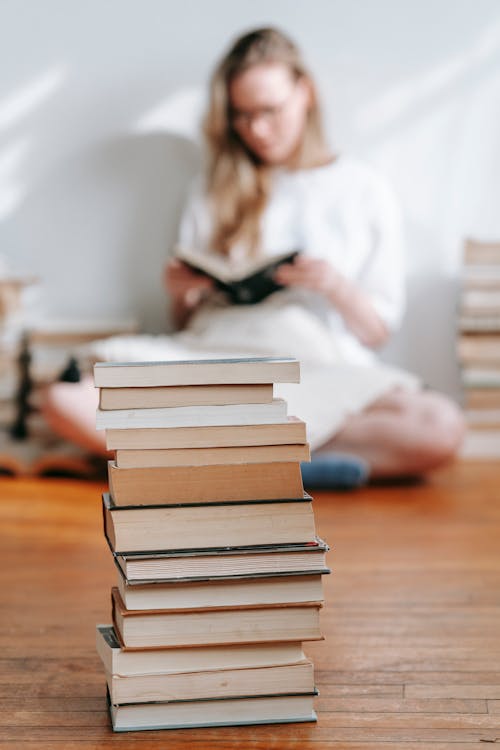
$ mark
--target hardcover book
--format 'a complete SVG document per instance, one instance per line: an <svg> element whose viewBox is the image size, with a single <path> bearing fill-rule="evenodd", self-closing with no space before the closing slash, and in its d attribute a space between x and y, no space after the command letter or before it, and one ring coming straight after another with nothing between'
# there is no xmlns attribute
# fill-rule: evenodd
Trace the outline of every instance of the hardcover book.
<svg viewBox="0 0 500 750"><path fill-rule="evenodd" d="M232 304L254 304L261 301L271 294L284 288L274 280L274 274L280 265L293 263L300 251L293 251L274 256L261 257L248 262L242 267L238 263L238 269L234 268L228 259L214 253L201 254L182 248L178 248L176 254L178 259L196 272L212 279L216 288L226 294Z"/></svg>
<svg viewBox="0 0 500 750"><path fill-rule="evenodd" d="M129 648L160 648L282 641L299 641L322 640L319 624L319 611L323 604L322 600L294 605L269 605L257 607L219 608L192 610L127 610L117 588L112 588L112 618L115 631L122 645Z"/></svg>
<svg viewBox="0 0 500 750"><path fill-rule="evenodd" d="M248 669L226 669L198 671L183 673L151 674L127 676L105 673L111 701L114 704L146 703L151 701L194 700L230 698L278 695L285 693L296 694L312 693L314 689L313 664L305 658L302 662L290 665L259 667Z"/></svg>
<svg viewBox="0 0 500 750"><path fill-rule="evenodd" d="M217 607L263 606L273 604L292 604L323 600L322 575L300 575L254 578L219 578L202 581L166 582L157 581L144 584L129 584L119 572L117 577L118 589L126 608L130 610L164 610L212 608Z"/></svg>
<svg viewBox="0 0 500 750"><path fill-rule="evenodd" d="M103 497L104 527L112 550L118 553L125 553L170 550L182 550L200 548L235 547L256 545L289 544L300 544L314 541L316 535L311 497L305 492L301 499L271 502L214 503L198 505L119 507L113 505L108 492Z"/></svg>
<svg viewBox="0 0 500 750"><path fill-rule="evenodd" d="M178 701L115 705L108 701L113 730L117 732L123 731L170 729L246 725L299 722L315 722L317 718L313 706L313 700L318 691L305 695L289 695L265 697L243 697L236 699L227 699L196 701Z"/></svg>
<svg viewBox="0 0 500 750"><path fill-rule="evenodd" d="M329 572L326 562L327 543L317 538L306 544L288 544L231 548L200 549L188 550L182 553L169 551L154 554L141 552L129 554L116 554L114 559L129 583L145 583L156 580L171 581L215 579L219 577L268 576L290 574L319 573Z"/></svg>

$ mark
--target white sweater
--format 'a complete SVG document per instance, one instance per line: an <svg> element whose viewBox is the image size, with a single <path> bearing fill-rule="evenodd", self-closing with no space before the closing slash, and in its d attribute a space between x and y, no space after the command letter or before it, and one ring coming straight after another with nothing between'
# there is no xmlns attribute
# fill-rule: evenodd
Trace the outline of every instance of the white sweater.
<svg viewBox="0 0 500 750"><path fill-rule="evenodd" d="M404 301L403 245L400 213L394 195L383 178L371 167L353 158L342 156L328 165L313 169L294 171L279 168L275 171L271 195L262 220L262 253L270 256L296 249L327 260L349 279L356 281L369 296L375 308L391 330L400 323ZM362 345L345 326L341 317L325 299L305 290L291 289L279 292L282 304L297 303L306 307L327 323L339 352L345 361L359 364L373 361L374 353ZM192 190L181 220L178 241L180 245L202 253L210 252L211 218L201 180L197 180ZM233 253L237 258L242 249L235 246Z"/></svg>

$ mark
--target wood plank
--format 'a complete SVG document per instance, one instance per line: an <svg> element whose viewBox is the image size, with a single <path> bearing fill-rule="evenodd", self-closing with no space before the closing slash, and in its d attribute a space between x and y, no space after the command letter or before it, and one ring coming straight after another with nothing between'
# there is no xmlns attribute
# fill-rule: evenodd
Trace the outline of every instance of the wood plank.
<svg viewBox="0 0 500 750"><path fill-rule="evenodd" d="M246 747L258 750L270 748L372 750L443 750L485 747L500 737L500 610L498 595L500 584L500 505L497 501L499 471L495 465L463 463L436 474L425 483L409 487L372 487L347 495L318 492L314 504L319 533L331 543L330 564L335 573L325 579L327 603L321 617L326 640L305 647L316 664L318 724L112 734L105 706L103 673L94 649L94 623L109 621L109 592L116 573L102 535L100 497L104 484L63 480L0 480L0 548L3 554L0 575L0 750L23 747L74 750L117 747L127 750L168 747L197 749Z"/></svg>

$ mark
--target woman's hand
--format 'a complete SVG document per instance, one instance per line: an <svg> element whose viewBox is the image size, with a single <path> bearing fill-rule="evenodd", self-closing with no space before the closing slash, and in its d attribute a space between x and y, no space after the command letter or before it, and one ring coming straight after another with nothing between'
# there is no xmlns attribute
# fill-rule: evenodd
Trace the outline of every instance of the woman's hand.
<svg viewBox="0 0 500 750"><path fill-rule="evenodd" d="M172 298L180 300L188 307L195 307L207 293L213 289L213 281L209 278L195 272L180 260L172 259L167 264L164 271L164 284L167 291Z"/></svg>
<svg viewBox="0 0 500 750"><path fill-rule="evenodd" d="M277 269L274 277L277 282L285 286L295 286L305 288L324 296L343 318L346 325L366 347L379 347L387 341L389 330L375 308L368 294L357 284L346 277L327 261L322 259L299 255L292 264L284 264Z"/></svg>
<svg viewBox="0 0 500 750"><path fill-rule="evenodd" d="M182 329L186 324L190 316L203 299L214 287L213 280L194 271L181 261L176 259L171 259L165 267L163 277L164 285L169 295L171 301L172 315L177 328Z"/></svg>
<svg viewBox="0 0 500 750"><path fill-rule="evenodd" d="M277 282L285 286L300 286L319 293L329 298L333 297L336 291L341 284L342 279L341 275L328 261L321 259L298 254L293 263L286 264L282 264L277 270L274 277Z"/></svg>

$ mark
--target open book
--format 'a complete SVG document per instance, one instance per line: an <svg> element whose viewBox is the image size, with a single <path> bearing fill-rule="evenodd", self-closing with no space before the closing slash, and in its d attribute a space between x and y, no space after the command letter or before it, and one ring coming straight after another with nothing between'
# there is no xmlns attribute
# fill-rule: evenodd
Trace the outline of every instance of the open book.
<svg viewBox="0 0 500 750"><path fill-rule="evenodd" d="M283 287L273 279L275 271L281 264L293 262L299 251L289 251L283 254L252 259L236 270L228 262L224 257L213 254L203 255L184 248L177 248L176 257L198 273L205 275L213 280L217 288L227 294L232 304L253 304L259 302L272 293Z"/></svg>

